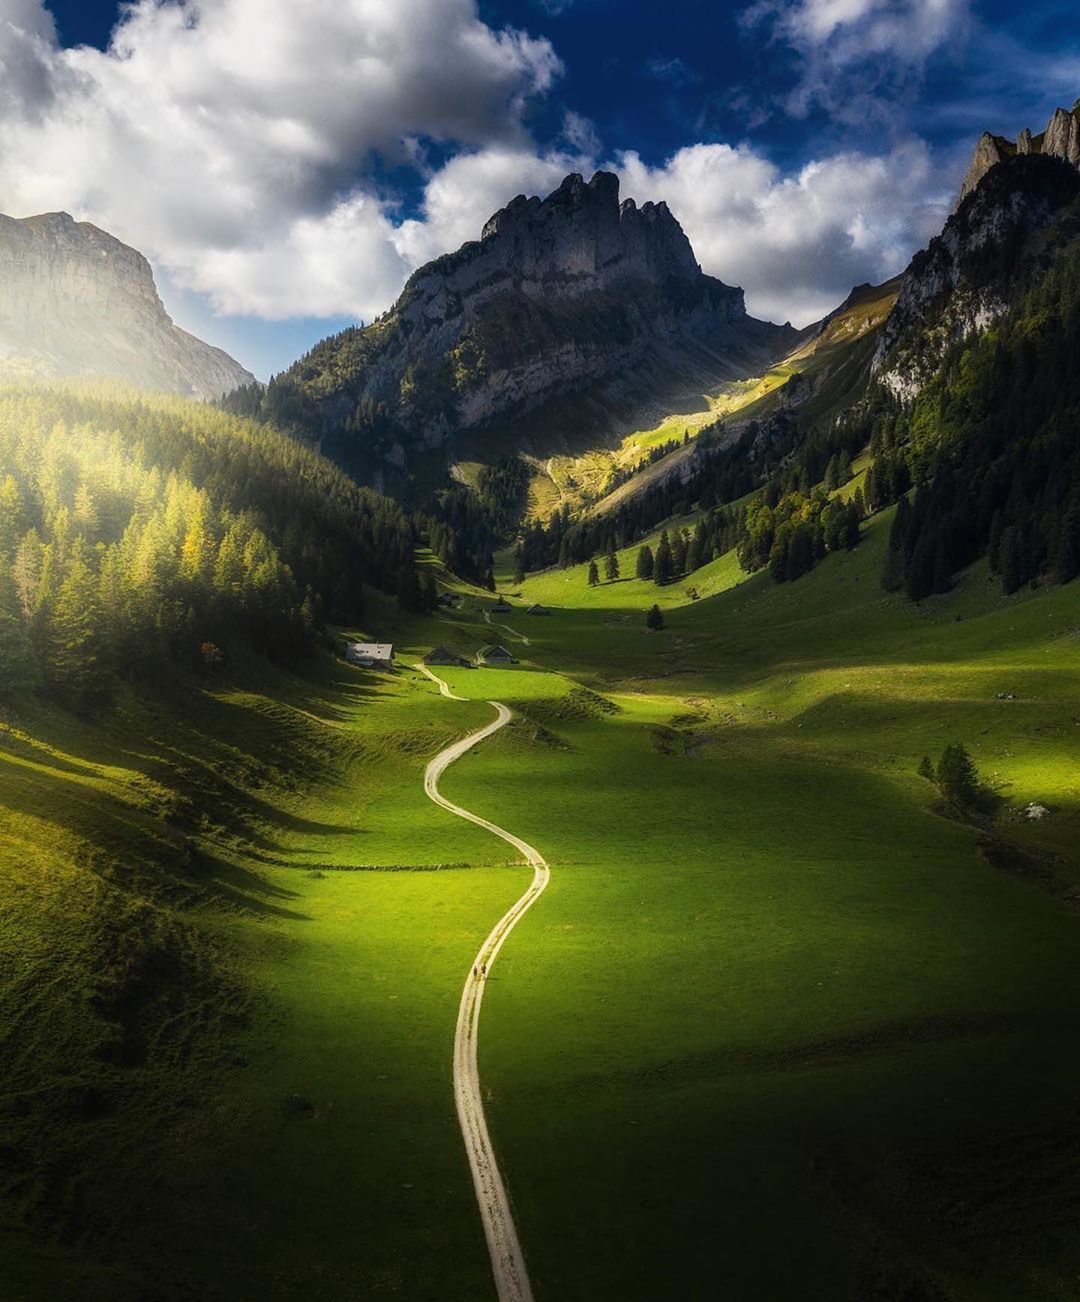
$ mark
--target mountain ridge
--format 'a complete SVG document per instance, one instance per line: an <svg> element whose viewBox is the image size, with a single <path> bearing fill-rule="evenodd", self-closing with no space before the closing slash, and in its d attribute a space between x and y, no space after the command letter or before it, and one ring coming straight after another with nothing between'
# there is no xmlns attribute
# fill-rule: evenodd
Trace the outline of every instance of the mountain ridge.
<svg viewBox="0 0 1080 1302"><path fill-rule="evenodd" d="M159 297L149 262L141 253L90 222L77 222L66 211L15 218L0 214L0 280L6 291L0 300L0 376L7 378L110 376L138 386L213 400L241 385L253 383L255 378L228 354L175 325Z"/></svg>
<svg viewBox="0 0 1080 1302"><path fill-rule="evenodd" d="M982 179L992 167L1006 159L1020 155L1039 155L1058 158L1080 168L1080 98L1070 110L1057 107L1043 132L1035 137L1026 126L1014 141L987 131L983 132L976 144L968 170L960 189L957 206L976 189Z"/></svg>
<svg viewBox="0 0 1080 1302"><path fill-rule="evenodd" d="M800 332L747 316L742 290L703 274L683 231L665 204L619 202L619 180L611 173L597 172L590 181L573 172L546 198L518 196L488 220L479 238L413 272L394 308L366 328L350 330L320 344L269 387L263 415L298 427L337 460L366 476L410 472L419 456L467 440L476 456L507 442L539 456L575 440L582 446L607 446L644 406L687 396L703 383L743 378L791 349Z"/></svg>

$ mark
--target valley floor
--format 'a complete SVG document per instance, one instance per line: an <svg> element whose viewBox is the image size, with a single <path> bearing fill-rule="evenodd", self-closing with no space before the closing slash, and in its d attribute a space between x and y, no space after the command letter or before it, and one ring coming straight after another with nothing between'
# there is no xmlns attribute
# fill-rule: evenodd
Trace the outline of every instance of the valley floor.
<svg viewBox="0 0 1080 1302"><path fill-rule="evenodd" d="M495 1296L451 1092L451 1045L460 989L482 939L530 880L505 846L423 799L423 767L448 742L490 720L490 698L508 703L514 721L445 772L443 795L526 837L552 864L552 884L507 942L485 993L479 1064L485 1104L539 1302L684 1299L1017 1302L1074 1297L1080 1264L1080 1111L1076 885L1080 884L1080 596L1075 586L1003 599L978 566L954 593L914 607L879 590L887 517L871 521L866 542L781 588L720 558L700 578L701 601L665 593L667 629L647 632L642 615L657 589L634 580L588 590L582 568L528 579L514 603L553 602L551 617L505 616L523 663L508 670L439 669L465 703L448 700L411 668L387 677L334 667L312 681L258 673L250 685L188 684L171 706L132 699L98 727L33 706L0 736L0 905L5 933L2 1019L15 1068L4 1087L0 1269L15 1299L462 1299ZM1007 800L998 843L936 813L917 761L959 738ZM443 641L470 652L492 635L472 597L467 610L393 629L405 661ZM153 940L142 957L122 950L132 909ZM1036 823L1019 814L1034 799L1051 811ZM133 1007L133 989L156 991L158 1004Z"/></svg>

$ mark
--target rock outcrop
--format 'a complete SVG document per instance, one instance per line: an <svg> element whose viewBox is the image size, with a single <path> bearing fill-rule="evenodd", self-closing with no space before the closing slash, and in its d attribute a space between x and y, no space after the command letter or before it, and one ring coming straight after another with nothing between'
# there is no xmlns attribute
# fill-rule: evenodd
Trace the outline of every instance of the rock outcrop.
<svg viewBox="0 0 1080 1302"><path fill-rule="evenodd" d="M902 280L897 300L878 338L873 365L876 378L904 402L912 400L939 366L943 355L952 344L984 330L1015 303L1030 281L1031 273L1052 258L1056 247L1074 239L1080 227L1080 171L1057 155L1019 151L988 172L948 220L942 233L913 259Z"/></svg>
<svg viewBox="0 0 1080 1302"><path fill-rule="evenodd" d="M752 375L791 347L796 332L748 317L741 291L703 274L678 222L664 204L619 202L619 180L601 171L588 182L573 173L547 199L519 196L487 221L480 239L415 271L391 312L370 326L327 339L292 369L269 396L294 413L327 451L355 471L363 457L383 465L409 466L417 449L437 449L468 436L476 446L502 439L538 453L567 438L604 443L644 404L699 388L703 378L722 380Z"/></svg>
<svg viewBox="0 0 1080 1302"><path fill-rule="evenodd" d="M1016 155L1037 154L1058 158L1080 168L1080 99L1071 111L1057 107L1043 134L1033 137L1029 129L1024 128L1015 142L985 131L977 142L968 171L962 184L959 199L959 203L974 191L984 176L997 164Z"/></svg>
<svg viewBox="0 0 1080 1302"><path fill-rule="evenodd" d="M139 386L211 400L255 378L230 356L177 327L166 312L155 287L152 270L142 254L89 223L75 222L67 213L53 213L17 220L0 214L0 378L97 375L115 377Z"/></svg>

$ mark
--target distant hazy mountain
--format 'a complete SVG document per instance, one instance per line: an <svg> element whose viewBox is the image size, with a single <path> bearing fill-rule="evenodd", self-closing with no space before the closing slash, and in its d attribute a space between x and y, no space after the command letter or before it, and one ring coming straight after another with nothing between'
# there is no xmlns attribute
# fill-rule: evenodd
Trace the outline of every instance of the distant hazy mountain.
<svg viewBox="0 0 1080 1302"><path fill-rule="evenodd" d="M618 177L600 171L588 183L573 173L546 199L518 197L488 221L480 239L417 270L392 309L375 323L326 340L270 387L263 414L304 429L338 460L368 478L415 470L427 451L440 450L435 459L523 450L537 453L606 443L638 413L720 381L756 374L796 344L798 332L748 317L742 292L702 273L683 230L664 204L620 202Z"/></svg>
<svg viewBox="0 0 1080 1302"><path fill-rule="evenodd" d="M141 254L91 224L76 222L66 213L53 213L17 220L0 214L0 377L109 375L139 386L208 399L253 382L254 377L226 353L207 344L176 326L167 314L157 292L149 263Z"/></svg>

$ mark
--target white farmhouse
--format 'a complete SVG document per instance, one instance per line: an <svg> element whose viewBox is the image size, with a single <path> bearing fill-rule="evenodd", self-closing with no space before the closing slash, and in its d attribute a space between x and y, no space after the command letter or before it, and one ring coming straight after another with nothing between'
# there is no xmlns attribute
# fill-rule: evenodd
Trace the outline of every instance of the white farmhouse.
<svg viewBox="0 0 1080 1302"><path fill-rule="evenodd" d="M346 645L346 658L348 662L359 666L373 668L391 668L393 661L393 644L370 643L350 641Z"/></svg>

